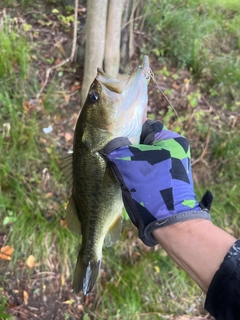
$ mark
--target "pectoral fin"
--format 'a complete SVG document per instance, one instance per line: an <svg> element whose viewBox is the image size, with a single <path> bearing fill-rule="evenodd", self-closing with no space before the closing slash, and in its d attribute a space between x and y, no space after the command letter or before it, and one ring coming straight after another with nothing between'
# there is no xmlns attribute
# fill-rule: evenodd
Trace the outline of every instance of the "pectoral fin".
<svg viewBox="0 0 240 320"><path fill-rule="evenodd" d="M94 126L89 123L87 123L82 137L82 141L88 148L90 150L93 152L95 152L102 149L113 137L111 135L108 130L104 130L99 128L95 128Z"/></svg>
<svg viewBox="0 0 240 320"><path fill-rule="evenodd" d="M77 213L77 209L75 203L75 201L73 195L71 195L67 207L66 220L68 229L73 233L78 236L82 235L81 234L81 224Z"/></svg>
<svg viewBox="0 0 240 320"><path fill-rule="evenodd" d="M122 217L120 214L109 229L104 241L104 244L108 247L109 247L115 244L119 238L121 233L122 227Z"/></svg>

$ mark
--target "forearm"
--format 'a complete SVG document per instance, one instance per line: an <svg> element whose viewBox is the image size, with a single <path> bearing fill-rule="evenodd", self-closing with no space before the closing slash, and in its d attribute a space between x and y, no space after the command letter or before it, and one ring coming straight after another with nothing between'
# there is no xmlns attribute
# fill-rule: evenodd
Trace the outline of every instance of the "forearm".
<svg viewBox="0 0 240 320"><path fill-rule="evenodd" d="M154 236L159 243L173 260L183 269L188 273L204 292L208 292L207 291L212 279L230 248L235 243L236 239L221 229L216 226L211 222L207 220L190 220L162 228L156 229L153 233Z"/></svg>

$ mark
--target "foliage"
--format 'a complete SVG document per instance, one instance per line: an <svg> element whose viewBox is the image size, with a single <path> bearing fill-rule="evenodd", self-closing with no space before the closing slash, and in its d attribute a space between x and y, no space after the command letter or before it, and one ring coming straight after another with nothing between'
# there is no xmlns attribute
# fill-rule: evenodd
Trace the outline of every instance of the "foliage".
<svg viewBox="0 0 240 320"><path fill-rule="evenodd" d="M55 111L55 99L48 97L49 91L41 102L30 98L36 94L35 90L39 90L33 71L30 83L28 77L30 70L30 46L12 25L9 29L9 22L4 21L0 33L0 81L1 85L0 100L0 147L2 155L0 159L0 179L1 183L0 194L0 220L4 222L3 227L9 230L9 241L15 249L13 260L26 258L34 252L38 260L49 258L49 248L54 244L56 250L60 252L63 259L74 250L74 237L60 225L61 219L64 214L64 203L58 204L54 201L53 196L49 191L54 187L56 192L62 192L60 187L56 185L56 178L61 176L57 167L58 155L53 151L54 147L41 130L45 126L41 121L42 116ZM55 176L51 178L51 184L46 191L43 187L43 173L49 171L53 172ZM68 238L69 248L63 241ZM68 267L63 264L61 268ZM43 110L45 105L48 110ZM17 241L21 237L21 242ZM35 248L43 248L38 250Z"/></svg>
<svg viewBox="0 0 240 320"><path fill-rule="evenodd" d="M18 76L23 79L27 76L27 73L29 61L29 47L27 44L25 39L17 34L12 28L14 21L7 16L2 20L0 22L0 82L2 87L7 80L7 85L10 86L13 84L16 73L20 75Z"/></svg>
<svg viewBox="0 0 240 320"><path fill-rule="evenodd" d="M188 67L205 90L215 90L221 98L221 102L226 103L229 108L237 108L236 104L240 97L238 88L240 75L240 62L239 58L240 42L240 34L239 30L240 16L240 9L239 2L234 0L224 1L211 1L185 0L181 1L173 0L155 0L153 1L146 1L144 10L146 15L145 22L145 29L150 35L150 40L147 46L147 53L152 52L159 57L162 61L167 59L179 67ZM146 51L146 47L142 50Z"/></svg>
<svg viewBox="0 0 240 320"><path fill-rule="evenodd" d="M123 242L121 241L117 244L115 249L104 249L104 263L109 273L107 281L102 283L102 289L99 293L98 298L102 300L95 311L96 318L107 319L158 319L167 314L172 313L178 314L185 313L189 306L188 300L191 296L196 301L200 295L200 290L186 274L176 266L163 250L150 251L144 252L143 248L137 246L133 246L130 240L122 237Z"/></svg>
<svg viewBox="0 0 240 320"><path fill-rule="evenodd" d="M213 139L212 154L211 160L214 165L215 163L215 172L217 184L213 187L217 196L216 202L221 204L216 208L220 213L217 212L218 218L218 224L227 226L229 230L233 230L234 234L237 238L240 236L239 232L240 228L240 216L239 193L240 167L239 157L240 159L240 152L238 147L240 142L240 137L237 129L227 132L216 134Z"/></svg>
<svg viewBox="0 0 240 320"><path fill-rule="evenodd" d="M0 319L10 319L10 315L6 313L7 306L7 302L6 298L3 294L3 288L0 287Z"/></svg>

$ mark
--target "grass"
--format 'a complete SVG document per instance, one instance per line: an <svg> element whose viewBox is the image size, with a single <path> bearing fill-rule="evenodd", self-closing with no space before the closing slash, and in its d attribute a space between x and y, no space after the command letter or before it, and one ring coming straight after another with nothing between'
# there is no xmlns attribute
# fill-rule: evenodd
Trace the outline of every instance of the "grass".
<svg viewBox="0 0 240 320"><path fill-rule="evenodd" d="M172 262L170 258L166 256L164 250L147 252L135 247L131 255L123 254L129 244L129 250L132 245L129 241L125 240L124 243L117 244L116 248L112 250L112 255L106 252L104 261L106 265L112 272L110 281L102 285L103 289L99 294L100 303L97 303L96 311L97 319L124 319L125 316L128 319L158 319L165 315L172 313L179 314L185 314L189 306L189 301L198 299L201 294L200 291L193 282L183 271L178 269ZM103 316L107 309L109 313Z"/></svg>
<svg viewBox="0 0 240 320"><path fill-rule="evenodd" d="M46 126L47 119L54 119L61 111L56 108L57 84L53 81L39 103L31 100L39 89L37 75L33 68L30 45L13 24L8 16L0 25L0 151L0 219L3 223L0 227L1 233L6 234L8 243L15 249L12 259L12 268L24 262L30 254L34 255L41 270L49 270L63 273L69 280L77 257L78 239L60 225L65 213L65 200L67 196L58 166L59 158L56 141L53 136L44 134L42 128ZM196 312L201 296L200 290L186 274L176 266L162 250L148 251L136 241L136 234L132 239L127 236L133 230L129 221L125 221L121 240L112 248L104 249L103 256L102 276L99 280L97 296L92 307L84 311L93 319L162 319L169 314L177 315ZM161 34L160 48L155 46L160 57L169 57L173 63L177 63L182 66L187 65L201 80L203 89L206 73L206 61L209 54L209 45L217 32L231 32L239 42L239 36L237 32L239 5L233 1L207 2L201 7L200 2L188 0L186 8L173 1L161 1L164 19L159 21L159 15L153 15L151 23L156 23L156 42ZM239 215L240 211L238 186L240 177L238 148L240 140L237 130L229 127L227 134L223 129L213 134L211 149L210 166L216 170L212 172L212 182L207 186L216 197L211 211L214 222L239 238L240 222ZM209 66L212 79L212 91L222 88L221 95L230 88L231 100L235 101L237 96L235 83L239 73L235 49L226 55L219 55L216 48L215 57ZM205 116L200 114L194 133L206 135ZM223 10L232 10L234 2L236 5L231 20ZM5 300L0 301L0 316L4 317ZM228 22L227 29L222 29L220 18ZM197 186L197 195L202 195L203 187ZM193 105L196 99L194 93L189 99ZM181 33L179 37L174 32L177 27ZM197 10L199 6L203 13L202 17ZM219 4L218 15L214 11ZM231 53L233 58L227 60ZM155 6L159 3L153 0Z"/></svg>
<svg viewBox="0 0 240 320"><path fill-rule="evenodd" d="M65 189L56 181L60 179L60 173L57 166L58 156L50 138L44 136L42 129L44 125L41 118L56 114L55 105L55 99L51 98L52 106L48 106L50 98L46 95L41 105L31 107L31 97L35 95L37 88L33 85L34 79L29 80L31 56L30 47L22 35L16 32L8 17L0 30L0 56L2 60L0 64L0 82L1 86L0 99L0 126L1 130L0 139L1 156L0 161L0 179L1 183L0 196L0 218L3 223L0 229L7 229L9 233L9 241L15 248L14 261L19 259L24 260L31 254L35 255L38 261L49 257L49 249L53 243L57 251L65 259L67 255L73 251L75 239L68 231L60 226L61 219L64 215L64 205L63 201L59 204L49 192L53 189L57 194ZM48 189L43 188L43 169L51 172ZM65 269L63 264L60 269Z"/></svg>
<svg viewBox="0 0 240 320"><path fill-rule="evenodd" d="M238 87L239 86L240 68L239 52L240 48L240 33L239 29L240 17L240 7L238 1L210 1L187 0L179 2L175 0L165 1L154 0L145 2L145 21L144 30L148 32L150 40L147 46L143 47L143 53L153 52L162 61L170 63L179 67L186 67L190 69L201 89L208 93L213 94L214 98L218 97L219 103L224 104L227 108L237 110L238 105L240 98Z"/></svg>

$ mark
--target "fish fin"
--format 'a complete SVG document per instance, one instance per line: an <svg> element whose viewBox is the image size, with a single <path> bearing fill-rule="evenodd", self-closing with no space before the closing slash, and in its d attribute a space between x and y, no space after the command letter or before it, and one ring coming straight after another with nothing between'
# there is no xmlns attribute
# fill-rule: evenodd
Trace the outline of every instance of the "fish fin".
<svg viewBox="0 0 240 320"><path fill-rule="evenodd" d="M83 257L80 251L74 273L73 285L73 289L75 293L77 293L82 290L84 295L86 295L90 293L96 281L98 276L101 263L101 260L91 260L86 263L83 259Z"/></svg>
<svg viewBox="0 0 240 320"><path fill-rule="evenodd" d="M81 234L81 223L78 216L74 198L72 194L71 196L68 203L66 212L66 220L68 229L73 233L78 236L82 235Z"/></svg>
<svg viewBox="0 0 240 320"><path fill-rule="evenodd" d="M109 229L107 233L105 238L104 243L107 247L109 247L115 244L119 238L121 233L122 227L122 217L120 214L116 219L112 225Z"/></svg>
<svg viewBox="0 0 240 320"><path fill-rule="evenodd" d="M113 138L109 132L109 131L103 129L97 128L96 128L92 125L89 123L87 123L82 137L82 141L87 147L87 148L93 152L95 152L104 148L105 145Z"/></svg>
<svg viewBox="0 0 240 320"><path fill-rule="evenodd" d="M70 188L72 188L73 182L73 167L72 162L73 164L73 154L69 154L62 158L59 166L67 183Z"/></svg>

